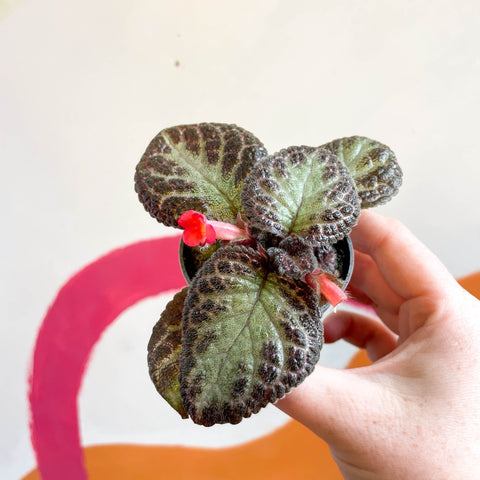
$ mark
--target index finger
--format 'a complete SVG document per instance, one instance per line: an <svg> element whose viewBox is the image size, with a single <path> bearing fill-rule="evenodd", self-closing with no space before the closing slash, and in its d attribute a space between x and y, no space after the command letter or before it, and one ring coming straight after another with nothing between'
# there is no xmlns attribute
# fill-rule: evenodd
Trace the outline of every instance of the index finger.
<svg viewBox="0 0 480 480"><path fill-rule="evenodd" d="M435 255L400 222L394 219L382 216L371 211L363 210L359 218L358 225L352 230L351 237L354 247L358 250L372 257L386 281L397 294L406 299L427 295L442 295L448 283L455 281L446 268Z"/></svg>

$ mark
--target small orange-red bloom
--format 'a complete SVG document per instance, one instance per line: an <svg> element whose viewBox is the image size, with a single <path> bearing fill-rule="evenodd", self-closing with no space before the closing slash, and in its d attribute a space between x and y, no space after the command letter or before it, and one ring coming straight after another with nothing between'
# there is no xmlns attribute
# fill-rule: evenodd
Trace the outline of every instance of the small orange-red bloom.
<svg viewBox="0 0 480 480"><path fill-rule="evenodd" d="M178 225L184 229L183 236L183 240L185 244L192 247L198 245L202 246L206 243L214 243L216 239L215 229L207 221L204 215L193 210L188 210L181 215L178 220Z"/></svg>
<svg viewBox="0 0 480 480"><path fill-rule="evenodd" d="M192 247L198 245L202 246L206 243L214 243L216 239L229 241L234 240L244 240L249 238L249 234L246 228L242 227L224 222L212 220L207 220L203 214L193 210L188 210L181 215L178 220L178 225L184 229L183 240L185 244Z"/></svg>

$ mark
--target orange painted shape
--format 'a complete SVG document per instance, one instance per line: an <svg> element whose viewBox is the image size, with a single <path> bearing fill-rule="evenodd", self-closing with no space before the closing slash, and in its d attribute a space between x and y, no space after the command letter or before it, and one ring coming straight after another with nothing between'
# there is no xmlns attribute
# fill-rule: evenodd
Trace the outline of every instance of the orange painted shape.
<svg viewBox="0 0 480 480"><path fill-rule="evenodd" d="M462 278L458 280L461 286L471 293L474 296L480 300L480 271L475 273L471 274Z"/></svg>
<svg viewBox="0 0 480 480"><path fill-rule="evenodd" d="M306 479L341 480L342 476L331 456L327 444L298 422L291 420L287 424L268 435L244 444L227 448L213 449L173 446L108 445L84 447L84 451L89 480L156 480L163 479L186 480L289 480L293 478ZM370 363L364 351L359 351L350 362L349 368L364 366ZM26 476L22 480L42 480L36 470Z"/></svg>
<svg viewBox="0 0 480 480"><path fill-rule="evenodd" d="M148 447L125 445L91 447L86 449L86 463L90 480L123 480L135 478L135 480L151 480L159 478L182 480L213 480L217 479L240 480L264 480L268 479L289 480L293 478L319 478L338 479L342 478L328 451L328 447L307 429L298 423L291 421L281 428L269 435L242 445L223 449L210 449L179 447Z"/></svg>
<svg viewBox="0 0 480 480"><path fill-rule="evenodd" d="M187 480L246 480L285 480L294 478L309 479L318 478L336 480L342 479L337 467L330 455L327 445L307 429L294 420L288 423L271 434L239 446L222 449L211 449L184 447L126 445L114 445L92 446L84 448L86 466L90 480L151 480L164 479ZM41 480L36 470L28 475L22 480Z"/></svg>
<svg viewBox="0 0 480 480"><path fill-rule="evenodd" d="M342 480L341 475L329 452L328 446L305 427L293 420L269 435L242 445L223 449L212 449L185 447L126 445L107 445L84 447L84 453L89 480L151 480L164 479L187 480L269 480L290 480L294 478L307 479ZM37 470L22 478L24 480L41 480Z"/></svg>

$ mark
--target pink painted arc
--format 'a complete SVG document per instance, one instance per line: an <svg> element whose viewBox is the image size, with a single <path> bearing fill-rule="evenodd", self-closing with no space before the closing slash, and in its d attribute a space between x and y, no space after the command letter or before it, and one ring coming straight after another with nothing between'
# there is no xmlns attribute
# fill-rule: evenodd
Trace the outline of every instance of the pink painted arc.
<svg viewBox="0 0 480 480"><path fill-rule="evenodd" d="M105 329L117 318L120 313L140 300L163 292L182 288L185 284L178 262L179 236L142 241L113 251L95 261L73 276L61 289L46 315L38 333L31 366L29 399L31 420L31 437L37 460L37 465L43 480L87 480L79 431L77 396L91 351Z"/></svg>

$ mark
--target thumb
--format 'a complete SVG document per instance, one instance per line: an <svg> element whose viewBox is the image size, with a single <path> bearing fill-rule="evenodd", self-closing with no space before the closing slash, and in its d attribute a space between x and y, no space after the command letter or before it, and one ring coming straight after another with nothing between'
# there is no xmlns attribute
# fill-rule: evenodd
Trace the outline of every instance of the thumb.
<svg viewBox="0 0 480 480"><path fill-rule="evenodd" d="M281 410L304 425L324 440L332 447L338 446L343 449L348 448L357 449L359 440L371 429L372 418L378 418L379 411L382 415L388 415L388 409L384 406L392 403L385 398L388 394L378 381L374 380L365 370L369 371L372 367L368 367L345 370L339 370L318 365L312 373L304 382L275 404Z"/></svg>

